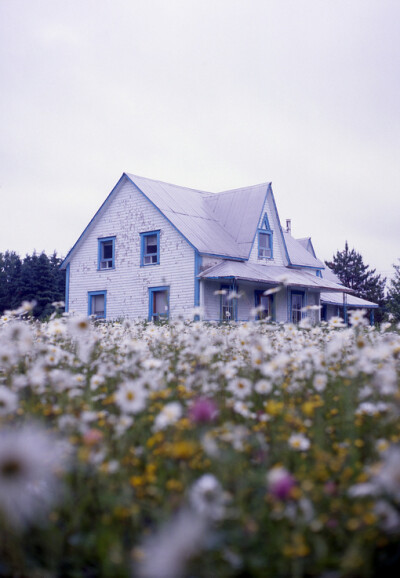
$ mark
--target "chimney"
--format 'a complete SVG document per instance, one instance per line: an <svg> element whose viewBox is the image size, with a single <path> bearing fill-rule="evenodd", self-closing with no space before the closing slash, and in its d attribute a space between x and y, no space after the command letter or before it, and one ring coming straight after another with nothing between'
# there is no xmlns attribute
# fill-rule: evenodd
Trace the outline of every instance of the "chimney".
<svg viewBox="0 0 400 578"><path fill-rule="evenodd" d="M291 234L291 219L286 219L286 232L290 234Z"/></svg>

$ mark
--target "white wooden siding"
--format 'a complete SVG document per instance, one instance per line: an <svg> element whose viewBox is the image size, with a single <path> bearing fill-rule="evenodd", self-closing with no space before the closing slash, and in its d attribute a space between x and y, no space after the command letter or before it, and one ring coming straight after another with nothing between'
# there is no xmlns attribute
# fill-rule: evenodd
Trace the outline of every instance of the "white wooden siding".
<svg viewBox="0 0 400 578"><path fill-rule="evenodd" d="M149 287L170 286L169 300L171 317L182 316L190 319L194 303L194 250L167 220L132 183L124 179L114 197L106 206L86 232L85 236L71 261L70 272L69 309L86 315L88 311L88 291L107 290L107 319L114 319L122 317L133 318L147 318L149 309ZM160 264L140 267L140 233L160 229ZM98 247L98 238L115 236L115 270L97 271Z"/></svg>
<svg viewBox="0 0 400 578"><path fill-rule="evenodd" d="M269 260L258 258L258 236L256 232L255 240L249 257L249 262L268 265L269 264L282 266L286 266L287 262L280 232L280 225L278 216L276 211L274 205L271 193L269 192L266 198L259 223L257 228L262 229L265 212L267 215L270 227L273 232L273 259Z"/></svg>

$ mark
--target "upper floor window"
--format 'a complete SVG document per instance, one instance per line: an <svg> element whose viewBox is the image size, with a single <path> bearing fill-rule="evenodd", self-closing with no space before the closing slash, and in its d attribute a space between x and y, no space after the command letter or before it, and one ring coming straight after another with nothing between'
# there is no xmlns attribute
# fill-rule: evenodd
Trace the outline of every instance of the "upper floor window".
<svg viewBox="0 0 400 578"><path fill-rule="evenodd" d="M273 259L273 233L269 225L267 214L265 214L261 227L258 231L258 258L263 259Z"/></svg>
<svg viewBox="0 0 400 578"><path fill-rule="evenodd" d="M149 232L141 233L141 266L152 265L160 263L160 231L153 231Z"/></svg>
<svg viewBox="0 0 400 578"><path fill-rule="evenodd" d="M98 241L98 269L101 270L111 269L115 268L115 237L99 238Z"/></svg>
<svg viewBox="0 0 400 578"><path fill-rule="evenodd" d="M106 318L106 301L107 291L93 291L88 293L88 315L92 315L98 318Z"/></svg>
<svg viewBox="0 0 400 578"><path fill-rule="evenodd" d="M261 258L268 258L268 259L272 258L272 232L259 231L258 238L258 257Z"/></svg>

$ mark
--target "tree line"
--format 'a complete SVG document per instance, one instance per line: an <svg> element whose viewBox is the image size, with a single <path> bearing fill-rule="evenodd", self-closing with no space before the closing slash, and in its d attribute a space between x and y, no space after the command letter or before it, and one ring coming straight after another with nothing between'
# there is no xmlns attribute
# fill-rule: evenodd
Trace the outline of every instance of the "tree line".
<svg viewBox="0 0 400 578"><path fill-rule="evenodd" d="M8 310L17 309L23 301L36 302L33 313L36 318L44 319L54 311L51 303L65 300L65 272L59 269L62 259L54 252L51 256L47 256L45 252L38 254L34 251L32 255L27 255L22 259L15 251L7 251L0 254L0 315Z"/></svg>

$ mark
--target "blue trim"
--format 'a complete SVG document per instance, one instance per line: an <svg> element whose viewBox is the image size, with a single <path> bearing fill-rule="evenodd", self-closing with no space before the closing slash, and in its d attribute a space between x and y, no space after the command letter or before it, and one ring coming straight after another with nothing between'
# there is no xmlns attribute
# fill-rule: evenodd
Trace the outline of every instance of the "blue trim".
<svg viewBox="0 0 400 578"><path fill-rule="evenodd" d="M65 287L65 312L69 312L69 296L70 276L70 264L68 263L66 268Z"/></svg>
<svg viewBox="0 0 400 578"><path fill-rule="evenodd" d="M82 239L87 231L98 215L109 201L111 197L122 181L126 176L124 172L117 183L107 197L98 210L92 218L76 242L67 254L67 255L61 264L60 269L65 268L68 260L72 257L72 253L76 250L75 249Z"/></svg>
<svg viewBox="0 0 400 578"><path fill-rule="evenodd" d="M202 262L202 258L196 250L194 256L194 307L198 307L200 304L200 278L197 276L200 274ZM199 320L199 316L195 315L195 321Z"/></svg>
<svg viewBox="0 0 400 578"><path fill-rule="evenodd" d="M292 263L289 266L288 264L288 268L293 269L308 269L317 270L321 271L322 269L319 265L319 267L307 265L299 265Z"/></svg>
<svg viewBox="0 0 400 578"><path fill-rule="evenodd" d="M272 230L269 224L268 215L267 217L267 212L265 212L261 228L263 228L263 227L268 231L272 231Z"/></svg>
<svg viewBox="0 0 400 578"><path fill-rule="evenodd" d="M98 238L98 260L97 271L106 271L110 270L115 269L115 242L116 236L112 236L110 237L106 237ZM102 248L104 244L112 241L112 259L104 259L102 253L103 253ZM101 262L111 262L111 267L107 267L101 268Z"/></svg>
<svg viewBox="0 0 400 578"><path fill-rule="evenodd" d="M155 231L151 231L145 232L140 233L140 267L145 267L160 264L160 229ZM157 261L149 263L144 263L144 257L150 255L145 255L145 241L146 237L152 236L156 235L157 239L157 256L156 254Z"/></svg>
<svg viewBox="0 0 400 578"><path fill-rule="evenodd" d="M155 315L153 309L153 299L154 293L164 291L168 292L167 293L167 313L166 317L168 320L170 311L169 302L170 286L159 286L157 287L150 287L148 288L149 294L149 321L154 321L153 316Z"/></svg>
<svg viewBox="0 0 400 578"><path fill-rule="evenodd" d="M291 263L284 236L282 228L280 221L279 215L276 204L274 196L271 185L269 188L270 191L273 204L279 226L279 230L281 235L282 242L285 253L288 263L289 266Z"/></svg>
<svg viewBox="0 0 400 578"><path fill-rule="evenodd" d="M318 269L316 272L316 276L320 278L322 278L322 273L321 269Z"/></svg>
<svg viewBox="0 0 400 578"><path fill-rule="evenodd" d="M258 259L271 260L273 259L273 233L272 231L268 231L264 229L258 229L258 253L257 255ZM269 241L271 254L269 257L267 257L260 255L260 235L266 235L269 237Z"/></svg>
<svg viewBox="0 0 400 578"><path fill-rule="evenodd" d="M245 257L232 257L234 256L216 254L201 252L199 250L199 252L202 256L206 256L222 258L228 260L238 261L242 262L246 262L248 259Z"/></svg>
<svg viewBox="0 0 400 578"><path fill-rule="evenodd" d="M101 291L89 291L88 294L88 316L92 316L92 300L94 296L103 295L104 295L104 315L102 316L98 316L95 318L106 318L107 314L106 312L107 310L107 293L106 289Z"/></svg>

